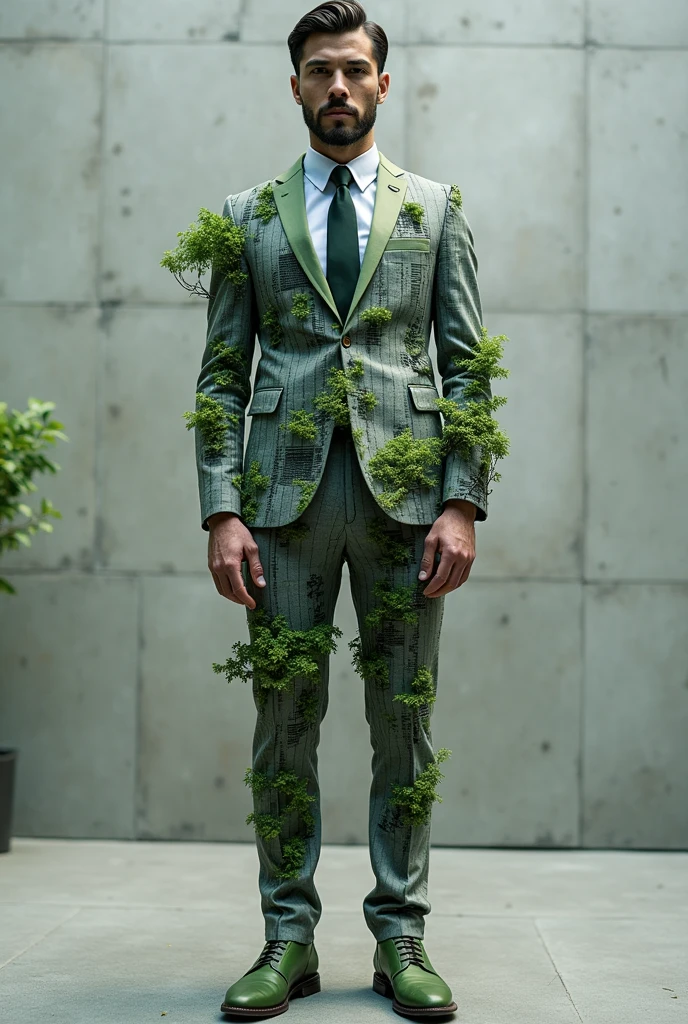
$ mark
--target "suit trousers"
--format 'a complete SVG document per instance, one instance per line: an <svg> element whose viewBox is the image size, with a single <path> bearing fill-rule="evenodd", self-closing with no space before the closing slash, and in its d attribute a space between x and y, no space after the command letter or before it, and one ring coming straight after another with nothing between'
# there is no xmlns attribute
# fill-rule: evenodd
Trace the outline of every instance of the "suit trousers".
<svg viewBox="0 0 688 1024"><path fill-rule="evenodd" d="M369 852L376 883L362 903L366 924L378 942L403 934L424 938L424 919L431 909L427 896L430 837L430 814L423 823L410 824L398 803L390 802L394 785L411 786L434 758L430 726L430 704L418 707L393 698L414 692L412 685L420 667L429 670L436 694L439 641L445 597L426 598L417 576L429 526L404 524L390 518L376 503L362 475L349 428L336 428L317 493L297 521L303 535L294 537L289 528L252 528L265 574L266 587L255 587L244 563L246 587L267 616L285 615L290 629L307 630L320 623L332 624L344 560L348 563L352 596L359 625L362 654L380 659L388 668L388 679L368 672L365 687L365 713L372 749L372 781L369 799ZM321 722L328 706L328 655L317 656L321 675L316 685L298 676L291 689L281 691L252 684L257 713L252 755L252 771L270 776L285 770L307 781L314 824L305 842L305 857L296 877L279 878L285 840L299 833L297 815L285 817L285 833L276 838L256 838L260 864L259 885L266 938L311 943L322 908L313 878L320 852L321 826L317 758ZM380 615L379 583L395 589L405 587L412 611L405 621ZM284 806L284 793L254 789L254 814L278 815ZM396 546L396 558L390 558L380 530ZM305 693L313 694L310 715L303 714ZM364 620L378 608L373 625ZM406 565L398 556L406 546Z"/></svg>

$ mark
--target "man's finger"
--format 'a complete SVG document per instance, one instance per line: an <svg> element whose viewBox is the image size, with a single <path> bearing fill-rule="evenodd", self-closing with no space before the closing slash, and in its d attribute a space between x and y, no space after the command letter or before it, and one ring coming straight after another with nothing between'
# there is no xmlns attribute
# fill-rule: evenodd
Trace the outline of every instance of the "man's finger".
<svg viewBox="0 0 688 1024"><path fill-rule="evenodd" d="M228 566L227 572L232 590L239 603L246 605L251 610L255 609L256 603L249 593L246 588L238 564Z"/></svg>
<svg viewBox="0 0 688 1024"><path fill-rule="evenodd" d="M442 552L440 561L435 573L428 585L422 593L426 596L437 596L437 592L443 587L449 578L454 565L455 555L453 551L450 554L450 550L445 548Z"/></svg>
<svg viewBox="0 0 688 1024"><path fill-rule="evenodd" d="M244 551L245 556L249 566L250 573L255 584L260 587L266 587L266 582L264 576L264 571L260 559L257 545L247 545Z"/></svg>
<svg viewBox="0 0 688 1024"><path fill-rule="evenodd" d="M461 562L458 559L454 564L451 572L445 584L431 596L435 597L445 596L456 589L462 576L463 571L463 567Z"/></svg>
<svg viewBox="0 0 688 1024"><path fill-rule="evenodd" d="M431 575L435 561L435 554L437 550L438 542L437 536L429 533L425 541L423 555L421 559L419 576L417 577L421 580L425 580Z"/></svg>
<svg viewBox="0 0 688 1024"><path fill-rule="evenodd" d="M227 576L223 573L212 572L212 574L215 584L217 590L220 595L236 603L240 603L235 597L233 593Z"/></svg>

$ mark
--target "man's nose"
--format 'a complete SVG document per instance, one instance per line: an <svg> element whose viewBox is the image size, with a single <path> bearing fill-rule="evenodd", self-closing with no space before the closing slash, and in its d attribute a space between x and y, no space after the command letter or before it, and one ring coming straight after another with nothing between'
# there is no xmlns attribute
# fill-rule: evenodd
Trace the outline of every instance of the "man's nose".
<svg viewBox="0 0 688 1024"><path fill-rule="evenodd" d="M330 96L336 96L342 98L346 98L349 96L349 92L345 76L341 72L337 72L334 77L330 86L329 93Z"/></svg>

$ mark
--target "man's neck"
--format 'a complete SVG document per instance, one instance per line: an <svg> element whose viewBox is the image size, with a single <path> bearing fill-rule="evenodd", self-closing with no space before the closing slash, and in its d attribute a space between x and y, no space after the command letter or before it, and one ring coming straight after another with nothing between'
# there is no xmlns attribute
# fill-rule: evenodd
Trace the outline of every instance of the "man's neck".
<svg viewBox="0 0 688 1024"><path fill-rule="evenodd" d="M317 152L341 164L346 164L371 149L375 143L373 129L369 133L349 146L333 146L325 144L310 131L310 145Z"/></svg>

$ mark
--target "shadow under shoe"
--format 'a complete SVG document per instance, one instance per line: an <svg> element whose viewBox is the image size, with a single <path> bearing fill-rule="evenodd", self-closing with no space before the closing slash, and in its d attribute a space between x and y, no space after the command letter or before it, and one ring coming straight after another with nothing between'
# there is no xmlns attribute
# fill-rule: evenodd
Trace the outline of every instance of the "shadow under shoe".
<svg viewBox="0 0 688 1024"><path fill-rule="evenodd" d="M304 944L289 940L268 940L259 956L250 969L228 989L220 1011L233 1017L256 1018L271 1017L287 1012L290 998L310 995L320 991L321 986L318 971L318 957L313 943Z"/></svg>
<svg viewBox="0 0 688 1024"><path fill-rule="evenodd" d="M373 978L373 990L393 1000L393 1008L398 1014L412 1019L437 1018L447 1017L457 1010L457 1004L453 1001L451 990L434 969L420 939L416 937L404 936L389 939L377 944L373 962L375 971Z"/></svg>

